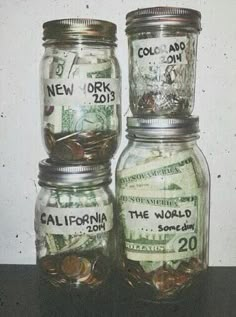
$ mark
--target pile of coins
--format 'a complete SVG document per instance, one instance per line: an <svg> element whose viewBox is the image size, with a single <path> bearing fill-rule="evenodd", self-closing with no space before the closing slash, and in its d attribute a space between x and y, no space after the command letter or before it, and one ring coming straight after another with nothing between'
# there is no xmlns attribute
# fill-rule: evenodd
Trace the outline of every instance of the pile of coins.
<svg viewBox="0 0 236 317"><path fill-rule="evenodd" d="M148 115L152 116L156 114L157 113L160 115L165 115L167 111L170 116L173 112L174 114L178 112L180 113L184 113L188 111L188 107L189 107L188 101L184 99L173 93L168 94L164 95L163 96L161 92L157 92L151 91L143 94L138 101L137 106L136 104L136 109L132 110L136 113L138 113L141 115L148 116Z"/></svg>
<svg viewBox="0 0 236 317"><path fill-rule="evenodd" d="M109 274L110 269L109 265L109 261L107 257L100 255L94 256L94 254L89 255L72 252L70 253L61 254L53 255L49 255L42 257L39 261L39 265L42 273L45 279L53 285L59 287L63 287L72 286L76 287L80 285L85 285L91 288L95 287L103 283L106 279Z"/></svg>
<svg viewBox="0 0 236 317"><path fill-rule="evenodd" d="M201 261L197 258L192 257L189 261L182 261L175 270L166 263L154 270L150 272L146 272L140 264L141 263L137 262L126 260L124 267L125 278L127 282L131 287L135 288L146 284L153 288L157 289L156 298L159 299L173 296L175 295L188 286L190 286L195 276L199 274L203 269Z"/></svg>
<svg viewBox="0 0 236 317"><path fill-rule="evenodd" d="M77 132L70 134L53 134L49 129L45 128L44 131L44 137L47 148L50 154L52 159L58 161L72 161L76 162L80 161L87 162L95 162L108 160L115 152L118 145L118 140L117 133L113 131L105 131Z"/></svg>

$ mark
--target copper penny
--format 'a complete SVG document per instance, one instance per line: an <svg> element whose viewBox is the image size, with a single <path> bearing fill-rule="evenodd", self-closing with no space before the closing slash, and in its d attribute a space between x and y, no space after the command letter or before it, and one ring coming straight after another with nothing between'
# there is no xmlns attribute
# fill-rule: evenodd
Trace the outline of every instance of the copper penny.
<svg viewBox="0 0 236 317"><path fill-rule="evenodd" d="M175 278L173 274L167 270L165 269L158 269L154 275L153 278L153 282L157 289L158 289L162 292L167 292L174 288L175 286Z"/></svg>
<svg viewBox="0 0 236 317"><path fill-rule="evenodd" d="M197 273L201 271L202 271L203 267L202 262L197 258L192 257L189 262L188 265L189 263L189 268L193 270L193 271Z"/></svg>
<svg viewBox="0 0 236 317"><path fill-rule="evenodd" d="M69 255L71 256L67 256L62 260L61 267L62 272L68 277L70 278L77 277L80 275L81 267L81 262L80 258L74 255Z"/></svg>
<svg viewBox="0 0 236 317"><path fill-rule="evenodd" d="M49 129L45 128L44 131L44 136L45 144L48 150L51 151L52 151L53 148L55 144L55 139L53 134Z"/></svg>
<svg viewBox="0 0 236 317"><path fill-rule="evenodd" d="M46 272L51 275L55 275L58 274L57 267L57 263L53 256L47 256L40 259L40 265L42 269Z"/></svg>
<svg viewBox="0 0 236 317"><path fill-rule="evenodd" d="M182 286L188 282L190 278L190 276L188 274L184 273L176 272L175 275L175 282L177 286Z"/></svg>
<svg viewBox="0 0 236 317"><path fill-rule="evenodd" d="M80 269L79 276L77 276L77 280L81 282L86 281L91 275L91 265L90 261L85 258L80 258L80 262L81 264Z"/></svg>
<svg viewBox="0 0 236 317"><path fill-rule="evenodd" d="M71 150L72 155L74 160L79 160L83 159L84 155L84 150L82 146L83 145L81 145L77 142L70 141L69 143L68 141L68 146Z"/></svg>

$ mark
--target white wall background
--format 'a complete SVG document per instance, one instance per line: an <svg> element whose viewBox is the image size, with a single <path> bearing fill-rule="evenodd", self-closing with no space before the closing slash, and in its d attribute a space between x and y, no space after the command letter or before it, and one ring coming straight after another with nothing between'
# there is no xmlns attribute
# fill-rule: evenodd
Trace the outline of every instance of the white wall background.
<svg viewBox="0 0 236 317"><path fill-rule="evenodd" d="M88 17L114 21L118 26L118 45L117 54L121 63L123 79L123 114L128 108L127 43L124 31L126 13L137 8L161 5L183 6L197 9L202 12L202 22L203 30L199 36L196 101L194 114L200 116L201 138L199 143L209 162L212 180L211 211L210 244L210 265L219 266L236 265L236 128L236 25L235 21L236 1L204 0L163 1L145 0L52 0L0 0L0 118L0 263L35 263L34 238L33 222L34 218L34 204L38 189L37 183L38 161L46 157L41 141L40 128L39 82L39 62L43 53L42 42L42 24L47 20L70 17ZM126 143L124 136L125 124L123 130L123 141L116 159Z"/></svg>

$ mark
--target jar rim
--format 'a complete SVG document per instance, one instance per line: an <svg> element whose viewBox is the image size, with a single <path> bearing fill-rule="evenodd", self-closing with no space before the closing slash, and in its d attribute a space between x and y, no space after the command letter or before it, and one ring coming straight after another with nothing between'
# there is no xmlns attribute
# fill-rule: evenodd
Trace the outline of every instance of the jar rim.
<svg viewBox="0 0 236 317"><path fill-rule="evenodd" d="M163 6L164 7L151 7L147 8L139 9L129 12L126 16L126 32L128 35L131 34L146 31L143 28L170 26L181 27L190 27L196 32L201 32L201 13L196 10L187 8Z"/></svg>
<svg viewBox="0 0 236 317"><path fill-rule="evenodd" d="M39 181L39 185L57 186L74 187L79 187L77 186L85 187L92 183L96 185L103 183L110 183L111 179L111 166L110 162L106 162L99 164L78 164L74 165L70 164L63 164L55 162L50 159L46 159L39 162L39 173L38 177Z"/></svg>
<svg viewBox="0 0 236 317"><path fill-rule="evenodd" d="M70 18L66 19L61 19L48 21L43 24L43 41L57 41L61 42L68 41L73 41L85 39L89 40L99 40L106 43L114 44L117 40L116 35L116 31L117 29L116 24L108 21L85 18Z"/></svg>
<svg viewBox="0 0 236 317"><path fill-rule="evenodd" d="M199 116L190 116L188 117L179 118L153 117L142 118L138 117L127 117L127 127L128 137L135 138L150 138L154 139L167 138L178 138L190 135L197 137L199 130Z"/></svg>

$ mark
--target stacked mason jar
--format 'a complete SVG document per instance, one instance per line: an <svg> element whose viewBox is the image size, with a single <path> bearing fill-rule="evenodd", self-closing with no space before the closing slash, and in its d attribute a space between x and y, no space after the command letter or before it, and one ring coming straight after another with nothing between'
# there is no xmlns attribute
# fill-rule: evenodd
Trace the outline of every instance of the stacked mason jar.
<svg viewBox="0 0 236 317"><path fill-rule="evenodd" d="M127 117L127 132L128 144L121 156L117 165L116 178L117 199L119 208L119 237L120 243L119 256L120 262L119 267L123 279L138 298L150 301L168 300L182 294L190 285L194 285L200 279L201 273L206 270L208 261L208 226L209 204L209 173L207 163L196 142L199 137L199 118L191 115L194 105L197 42L198 34L201 29L201 14L197 11L189 9L166 7L157 7L136 10L127 15L126 32L128 36L129 56L130 107L134 117Z"/></svg>
<svg viewBox="0 0 236 317"><path fill-rule="evenodd" d="M120 106L120 69L115 55L116 39L116 25L106 21L87 19L63 19L45 23L43 36L45 51L41 64L41 118L43 139L49 158L39 163L39 182L41 189L36 202L35 223L37 260L42 278L53 285L68 288L91 289L103 284L107 279L113 265L114 255L114 244L113 211L114 198L109 186L111 178L110 160L114 154L119 144L121 115Z"/></svg>

